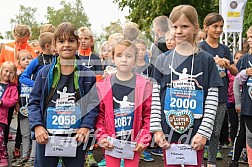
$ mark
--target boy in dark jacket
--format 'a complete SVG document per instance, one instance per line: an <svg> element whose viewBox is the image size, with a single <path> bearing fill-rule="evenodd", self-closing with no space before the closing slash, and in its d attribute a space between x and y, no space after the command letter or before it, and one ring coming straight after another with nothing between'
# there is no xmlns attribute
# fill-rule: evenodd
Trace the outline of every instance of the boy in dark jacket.
<svg viewBox="0 0 252 167"><path fill-rule="evenodd" d="M45 166L56 167L58 162L59 157L62 157L64 165L67 166L84 167L84 160L85 150L82 150L84 142L88 141L88 136L90 129L94 128L95 120L98 113L98 109L97 106L99 102L97 95L95 82L96 82L94 73L84 66L78 64L79 57L75 55L79 45L78 38L75 34L76 29L69 23L61 23L54 33L53 40L53 44L60 56L54 58L53 63L40 70L36 78L33 89L30 95L30 100L28 105L30 125L32 131L35 131L35 137L37 142L36 149L35 166Z"/></svg>

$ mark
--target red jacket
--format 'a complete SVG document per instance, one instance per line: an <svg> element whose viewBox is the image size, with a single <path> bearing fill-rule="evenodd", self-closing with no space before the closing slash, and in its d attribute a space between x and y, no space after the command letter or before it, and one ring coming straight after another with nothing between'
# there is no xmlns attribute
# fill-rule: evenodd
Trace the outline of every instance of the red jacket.
<svg viewBox="0 0 252 167"><path fill-rule="evenodd" d="M2 100L2 105L0 105L0 123L6 124L7 126L8 122L8 112L9 108L15 106L18 101L18 92L17 85L14 83L9 83L6 88L6 91L5 89L3 96L2 94L1 102Z"/></svg>
<svg viewBox="0 0 252 167"><path fill-rule="evenodd" d="M150 133L150 117L151 109L152 91L152 87L151 82L140 75L136 74L135 100L134 119L133 126L133 130L131 136L131 141L135 141L135 142L143 144L146 146L150 143L151 138ZM114 118L113 99L111 81L111 75L101 82L97 82L97 88L100 101L99 110L99 114L98 114L96 126L97 130L97 134L96 136L98 140L100 140L108 136L115 138L115 125Z"/></svg>

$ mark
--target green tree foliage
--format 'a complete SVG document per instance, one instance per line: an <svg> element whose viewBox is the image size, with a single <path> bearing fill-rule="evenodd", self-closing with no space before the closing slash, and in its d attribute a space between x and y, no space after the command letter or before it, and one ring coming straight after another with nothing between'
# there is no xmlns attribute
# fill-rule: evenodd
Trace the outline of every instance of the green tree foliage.
<svg viewBox="0 0 252 167"><path fill-rule="evenodd" d="M37 8L27 7L20 5L20 8L18 13L15 17L10 20L12 27L15 27L15 25L22 24L29 26L31 29L32 34L31 39L38 39L39 33L38 28L39 30L39 25L37 21L36 20L35 15L36 17ZM13 38L12 35L9 34L13 30L6 32L8 39Z"/></svg>
<svg viewBox="0 0 252 167"><path fill-rule="evenodd" d="M120 20L115 21L117 22L110 22L110 25L104 28L106 38L107 40L109 36L115 33L123 33L123 29L122 24L120 21Z"/></svg>
<svg viewBox="0 0 252 167"><path fill-rule="evenodd" d="M63 0L59 3L63 7L57 10L52 7L48 7L47 9L47 13L46 17L49 23L53 24L54 26L58 26L60 23L65 22L70 22L77 28L84 26L90 27L90 24L87 16L85 12L84 13L84 8L82 4L81 0L75 0L75 2L73 3L68 2L68 3Z"/></svg>
<svg viewBox="0 0 252 167"><path fill-rule="evenodd" d="M244 15L243 31L243 36L246 37L246 32L251 25L252 27L252 2L251 0L247 0L247 2Z"/></svg>
<svg viewBox="0 0 252 167"><path fill-rule="evenodd" d="M111 34L116 33L121 33L123 32L122 23L121 24L120 20L115 21L117 22L110 22L109 26L103 27L103 32L100 34L96 36L95 41L95 49L96 53L99 53L99 49L103 42L108 40L108 38Z"/></svg>
<svg viewBox="0 0 252 167"><path fill-rule="evenodd" d="M199 21L201 26L203 21L203 20L206 15L211 12L217 12L218 10L218 0L179 0L173 1L175 0L142 0L114 0L115 3L118 3L120 9L122 9L127 6L128 8L129 6L130 14L127 18L138 24L140 29L140 30L144 31L149 37L150 31L150 27L154 18L160 15L164 15L169 16L170 13L173 8L174 7L181 4L189 4L195 7L197 10L199 17Z"/></svg>

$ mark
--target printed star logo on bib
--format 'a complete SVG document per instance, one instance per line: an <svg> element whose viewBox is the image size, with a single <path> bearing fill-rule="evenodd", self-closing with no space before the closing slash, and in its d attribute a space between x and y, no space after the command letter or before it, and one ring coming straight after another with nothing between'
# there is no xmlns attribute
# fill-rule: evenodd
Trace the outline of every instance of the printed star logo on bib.
<svg viewBox="0 0 252 167"><path fill-rule="evenodd" d="M181 110L179 111L175 110L171 110L169 111L165 111L165 114L166 122L168 122L169 126L176 132L182 134L186 132L194 123L194 119L193 114L191 111L187 110Z"/></svg>

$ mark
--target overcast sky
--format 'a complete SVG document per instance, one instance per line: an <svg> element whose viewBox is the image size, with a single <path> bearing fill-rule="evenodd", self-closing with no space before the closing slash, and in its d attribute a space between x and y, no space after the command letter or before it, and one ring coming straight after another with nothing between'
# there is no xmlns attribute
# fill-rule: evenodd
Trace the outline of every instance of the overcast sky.
<svg viewBox="0 0 252 167"><path fill-rule="evenodd" d="M102 27L108 26L111 21L117 21L119 18L123 24L126 21L125 16L129 15L128 14L128 10L126 10L122 11L118 9L118 4L114 4L112 1L114 0L82 0L84 8L84 10L87 15L92 26L92 30L94 33L98 33L102 32ZM11 18L15 18L15 17L18 13L19 8L21 4L27 7L36 7L37 9L37 14L36 19L40 22L45 23L47 22L45 17L47 8L49 6L53 7L57 9L61 8L60 3L61 0L5 0L0 7L0 32L4 35L5 31L7 31L11 29L10 20ZM74 0L64 0L67 2L76 1Z"/></svg>

